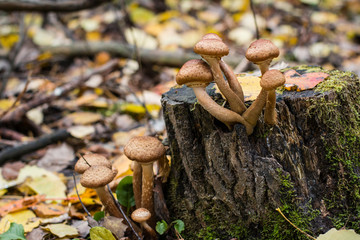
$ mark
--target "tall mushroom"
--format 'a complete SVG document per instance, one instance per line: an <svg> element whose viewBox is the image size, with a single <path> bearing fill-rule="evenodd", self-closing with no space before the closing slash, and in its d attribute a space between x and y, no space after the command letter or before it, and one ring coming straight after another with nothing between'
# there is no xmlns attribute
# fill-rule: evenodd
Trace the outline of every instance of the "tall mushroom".
<svg viewBox="0 0 360 240"><path fill-rule="evenodd" d="M212 34L211 37L206 37L199 41L194 47L194 52L202 56L210 66L213 77L220 90L225 97L229 103L231 109L236 112L240 114L246 110L246 107L244 103L239 97L229 86L224 79L220 67L220 59L229 53L229 47L220 39L216 39Z"/></svg>
<svg viewBox="0 0 360 240"><path fill-rule="evenodd" d="M258 119L265 104L266 104L267 94L268 91L275 91L276 88L284 84L285 82L285 78L283 74L278 70L270 70L265 72L261 79L260 84L262 88L261 92L259 94L256 99L251 105L244 113L242 116L254 127L255 127ZM275 112L275 108L272 110ZM275 113L272 113L272 115L275 115Z"/></svg>
<svg viewBox="0 0 360 240"><path fill-rule="evenodd" d="M250 61L258 65L261 71L261 74L264 75L266 71L268 71L271 62L273 58L279 57L279 49L269 40L263 39L259 39L250 44L250 45L246 52L246 58ZM276 97L275 89L271 89L268 93L264 116L265 121L267 124L274 125L276 122L276 117L274 118L275 105Z"/></svg>
<svg viewBox="0 0 360 240"><path fill-rule="evenodd" d="M153 229L147 222L151 217L151 215L150 211L145 208L139 208L132 212L131 216L132 220L138 223L148 232L152 239L156 239L157 236L155 231Z"/></svg>
<svg viewBox="0 0 360 240"><path fill-rule="evenodd" d="M208 84L212 81L212 74L208 65L204 61L197 59L187 61L183 66L182 66L177 75L176 78L177 83L180 85L184 84L189 87L192 88L198 101L202 107L217 119L227 125L229 128L236 123L242 123L246 128L247 134L249 135L253 132L251 131L252 127L245 121L243 117L236 113L219 105L206 93L205 89Z"/></svg>
<svg viewBox="0 0 360 240"><path fill-rule="evenodd" d="M137 162L141 165L142 169L142 188L141 203L141 207L148 209L153 217L150 221L151 225L155 223L154 219L155 213L154 214L153 191L153 182L154 178L153 169L153 162L160 160L164 157L165 153L165 148L160 141L156 138L148 136L138 136L132 138L126 145L124 149L124 153L129 159Z"/></svg>
<svg viewBox="0 0 360 240"><path fill-rule="evenodd" d="M123 218L123 216L110 195L111 193L107 190L106 185L112 181L117 174L117 170L113 170L105 166L97 165L96 166L92 166L87 169L82 175L80 181L81 185L84 187L95 189L96 192L105 208L111 215L119 218Z"/></svg>

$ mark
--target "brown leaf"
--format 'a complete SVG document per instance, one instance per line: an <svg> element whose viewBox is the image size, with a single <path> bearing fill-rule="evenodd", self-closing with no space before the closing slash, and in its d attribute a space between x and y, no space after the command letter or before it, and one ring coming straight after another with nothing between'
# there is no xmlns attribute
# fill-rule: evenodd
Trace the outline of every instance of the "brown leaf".
<svg viewBox="0 0 360 240"><path fill-rule="evenodd" d="M63 206L55 204L48 204L40 203L32 207L32 209L36 214L39 217L45 218L62 215L63 214L66 212Z"/></svg>
<svg viewBox="0 0 360 240"><path fill-rule="evenodd" d="M123 223L123 219L118 218L111 216L106 216L103 220L102 224L101 225L112 232L117 238L118 239L119 239L124 236L125 230L126 232L127 226Z"/></svg>
<svg viewBox="0 0 360 240"><path fill-rule="evenodd" d="M8 181L13 180L15 180L18 176L20 169L24 167L25 165L25 164L19 161L11 163L7 163L3 166L2 171L2 175L4 179Z"/></svg>

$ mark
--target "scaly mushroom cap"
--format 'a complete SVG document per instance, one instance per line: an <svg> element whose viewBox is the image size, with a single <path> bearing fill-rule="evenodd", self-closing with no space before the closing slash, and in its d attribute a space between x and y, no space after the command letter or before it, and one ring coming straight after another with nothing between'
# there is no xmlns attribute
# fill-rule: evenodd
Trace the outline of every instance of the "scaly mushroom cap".
<svg viewBox="0 0 360 240"><path fill-rule="evenodd" d="M145 208L140 208L136 209L136 210L132 212L131 217L135 222L139 223L144 222L150 219L151 215L150 211Z"/></svg>
<svg viewBox="0 0 360 240"><path fill-rule="evenodd" d="M269 70L265 72L261 79L260 84L260 86L264 89L268 91L269 90L275 89L280 86L282 86L285 82L285 76L278 70L272 69L274 70Z"/></svg>
<svg viewBox="0 0 360 240"><path fill-rule="evenodd" d="M268 60L275 58L279 56L279 49L269 40L264 39L260 39L251 43L249 47L246 52L246 58L250 61L254 63L262 62Z"/></svg>
<svg viewBox="0 0 360 240"><path fill-rule="evenodd" d="M215 38L207 39L206 38L201 40L194 46L194 52L198 54L203 56L204 55L212 56L221 58L221 57L229 54L229 48L222 40L214 39Z"/></svg>
<svg viewBox="0 0 360 240"><path fill-rule="evenodd" d="M108 160L103 156L99 154L96 154L91 153L83 155L80 159L79 157L79 159L75 165L74 169L77 173L81 174L85 172L90 166L95 166L100 165L108 167L110 170L112 166L112 165L110 161ZM84 159L85 157L85 161Z"/></svg>
<svg viewBox="0 0 360 240"><path fill-rule="evenodd" d="M105 186L113 180L117 173L117 170L113 170L107 167L98 165L99 166L93 166L89 168L83 173L81 177L80 182L83 187L90 188L96 188Z"/></svg>
<svg viewBox="0 0 360 240"><path fill-rule="evenodd" d="M211 82L213 81L213 77L209 66L207 63L200 59L194 59L188 61L183 65L179 71L176 76L176 82L180 85L185 84L189 87L206 86Z"/></svg>
<svg viewBox="0 0 360 240"><path fill-rule="evenodd" d="M209 34L205 34L202 38L202 40L207 39L211 39L218 40L222 41L222 40L217 34L213 33L207 33Z"/></svg>
<svg viewBox="0 0 360 240"><path fill-rule="evenodd" d="M148 136L137 136L130 139L130 140L127 144L124 149L124 154L131 160L136 161L140 163L150 163L159 159L165 155L165 148L163 145L157 138Z"/></svg>

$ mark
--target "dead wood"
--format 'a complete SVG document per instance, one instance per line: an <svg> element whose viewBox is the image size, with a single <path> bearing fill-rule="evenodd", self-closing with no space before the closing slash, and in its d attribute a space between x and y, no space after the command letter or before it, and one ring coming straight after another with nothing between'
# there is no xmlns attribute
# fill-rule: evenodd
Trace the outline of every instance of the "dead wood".
<svg viewBox="0 0 360 240"><path fill-rule="evenodd" d="M91 8L98 6L103 3L110 1L108 0L64 0L60 1L54 0L0 0L0 10L5 11L32 11L47 12L51 11L58 12L71 12Z"/></svg>

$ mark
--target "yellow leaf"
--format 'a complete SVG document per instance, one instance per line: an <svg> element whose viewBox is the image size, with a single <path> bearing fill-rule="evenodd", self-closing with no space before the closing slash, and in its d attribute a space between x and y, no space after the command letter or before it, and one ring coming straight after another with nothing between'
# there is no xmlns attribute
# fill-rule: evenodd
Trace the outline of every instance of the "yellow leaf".
<svg viewBox="0 0 360 240"><path fill-rule="evenodd" d="M153 16L155 16L153 12L146 9L138 6L138 4L134 3L129 6L129 11L131 20L135 23L141 25L145 24L155 17Z"/></svg>
<svg viewBox="0 0 360 240"><path fill-rule="evenodd" d="M79 234L76 228L65 224L50 224L42 228L61 238L68 237L75 237L79 235Z"/></svg>
<svg viewBox="0 0 360 240"><path fill-rule="evenodd" d="M8 109L12 106L15 101L14 99L0 99L0 110L3 110L4 111Z"/></svg>
<svg viewBox="0 0 360 240"><path fill-rule="evenodd" d="M89 41L97 41L101 40L101 33L97 31L90 31L92 32L87 32L86 35L86 39Z"/></svg>
<svg viewBox="0 0 360 240"><path fill-rule="evenodd" d="M118 172L115 178L118 178L123 177L128 175L132 175L132 170L131 172L130 166L132 161L128 159L125 155L121 155L114 160L113 167L118 170Z"/></svg>
<svg viewBox="0 0 360 240"><path fill-rule="evenodd" d="M244 93L245 101L255 100L258 94L260 93L261 89L260 82L260 78L255 76L237 76L238 80L242 87Z"/></svg>
<svg viewBox="0 0 360 240"><path fill-rule="evenodd" d="M67 117L72 120L74 124L83 125L91 124L96 122L102 119L102 115L97 113L89 112L74 112L76 113L69 114Z"/></svg>
<svg viewBox="0 0 360 240"><path fill-rule="evenodd" d="M175 10L168 10L170 11L166 11L162 13L161 12L158 16L157 15L158 21L162 22L160 21L166 21L172 18L176 18L176 17L180 16L180 12Z"/></svg>
<svg viewBox="0 0 360 240"><path fill-rule="evenodd" d="M24 229L25 232L29 232L33 229L39 226L40 222L40 220L36 218L36 215L30 210L23 210L18 212L10 213L8 214L3 217L0 222L0 233L2 233L8 230L10 226L10 223L15 222L15 223L23 225Z"/></svg>
<svg viewBox="0 0 360 240"><path fill-rule="evenodd" d="M46 52L41 53L37 58L38 61L42 61L50 59L52 56L51 52L46 51Z"/></svg>
<svg viewBox="0 0 360 240"><path fill-rule="evenodd" d="M118 132L113 134L112 138L116 146L125 146L130 139L135 136L141 136L145 135L146 131L146 128L144 127L140 127L127 132Z"/></svg>
<svg viewBox="0 0 360 240"><path fill-rule="evenodd" d="M94 227L90 229L90 239L93 240L105 240L103 239L110 240L115 240L115 238L109 230L103 227Z"/></svg>
<svg viewBox="0 0 360 240"><path fill-rule="evenodd" d="M19 38L19 35L14 33L15 34L10 34L5 36L1 36L0 38L0 42L4 49L8 50L12 48L13 45L17 42L18 42Z"/></svg>

